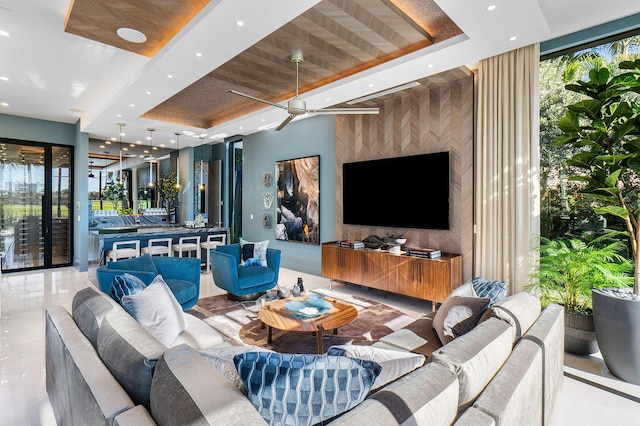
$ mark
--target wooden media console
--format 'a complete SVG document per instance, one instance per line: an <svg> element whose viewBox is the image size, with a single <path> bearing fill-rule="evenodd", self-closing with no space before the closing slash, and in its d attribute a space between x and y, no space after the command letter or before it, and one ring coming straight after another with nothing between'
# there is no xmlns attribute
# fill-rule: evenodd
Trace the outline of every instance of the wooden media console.
<svg viewBox="0 0 640 426"><path fill-rule="evenodd" d="M443 253L440 257L435 259L415 257L404 254L395 254L385 251L362 248L358 249L339 247L337 242L322 243L322 259L321 274L332 281L336 280L391 292L434 302L442 303L451 291L462 284L462 256L458 254Z"/></svg>

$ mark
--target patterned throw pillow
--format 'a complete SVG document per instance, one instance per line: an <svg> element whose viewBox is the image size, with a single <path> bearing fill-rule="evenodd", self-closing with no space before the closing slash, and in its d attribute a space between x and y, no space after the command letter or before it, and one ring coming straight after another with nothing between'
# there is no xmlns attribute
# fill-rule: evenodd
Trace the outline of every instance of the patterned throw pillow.
<svg viewBox="0 0 640 426"><path fill-rule="evenodd" d="M251 352L234 356L234 362L250 401L266 421L271 424L304 425L315 424L334 417L354 407L365 399L381 370L380 365L374 362L341 356L284 354L259 352Z"/></svg>
<svg viewBox="0 0 640 426"><path fill-rule="evenodd" d="M493 281L491 280L486 280L482 277L477 277L472 280L473 288L477 296L480 297L489 298L491 305L505 297L507 292L507 282L498 280Z"/></svg>
<svg viewBox="0 0 640 426"><path fill-rule="evenodd" d="M144 290L146 286L141 279L129 273L124 273L126 274L115 276L112 280L111 287L109 291L109 295L120 304L122 304L122 297L128 295L132 295L140 291Z"/></svg>
<svg viewBox="0 0 640 426"><path fill-rule="evenodd" d="M241 250L241 264L246 264L247 260L250 259L255 258L260 260L262 266L268 266L266 256L269 240L258 242L251 242L240 238Z"/></svg>

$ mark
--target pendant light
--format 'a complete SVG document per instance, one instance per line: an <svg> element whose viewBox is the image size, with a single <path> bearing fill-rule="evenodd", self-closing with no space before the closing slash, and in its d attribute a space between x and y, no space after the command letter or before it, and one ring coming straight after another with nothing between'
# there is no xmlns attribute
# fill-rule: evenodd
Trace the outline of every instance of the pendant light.
<svg viewBox="0 0 640 426"><path fill-rule="evenodd" d="M93 168L92 170L93 162L94 161L89 161L89 172L88 177L91 178L95 178L95 175L93 173Z"/></svg>
<svg viewBox="0 0 640 426"><path fill-rule="evenodd" d="M179 138L181 134L180 132L175 132L177 145L177 153L178 151L176 162L176 188L179 189L181 185L180 184L180 160L179 153L180 151Z"/></svg>
<svg viewBox="0 0 640 426"><path fill-rule="evenodd" d="M152 171L153 163L153 142L152 135L155 130L156 129L150 128L146 129L150 132L149 138L150 142L150 158L149 163L150 161L149 174L149 181L148 185L150 188L154 186L153 181L153 169Z"/></svg>
<svg viewBox="0 0 640 426"><path fill-rule="evenodd" d="M200 159L201 157L200 164L200 190L204 190L205 188L204 182L203 179L203 169L202 150L202 142L204 138L202 135L200 138Z"/></svg>
<svg viewBox="0 0 640 426"><path fill-rule="evenodd" d="M123 186L123 180L122 161L122 138L123 134L122 129L125 125L124 123L116 123L119 127L119 184Z"/></svg>

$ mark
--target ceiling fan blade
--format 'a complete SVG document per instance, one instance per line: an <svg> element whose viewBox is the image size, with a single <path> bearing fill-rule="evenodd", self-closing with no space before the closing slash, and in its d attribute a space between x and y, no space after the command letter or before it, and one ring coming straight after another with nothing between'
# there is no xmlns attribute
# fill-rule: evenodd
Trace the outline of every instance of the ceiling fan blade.
<svg viewBox="0 0 640 426"><path fill-rule="evenodd" d="M246 94L234 90L229 89L227 92L244 97L250 99L260 102L264 103L283 109L287 110L287 107L286 107L282 105L278 104L265 100Z"/></svg>
<svg viewBox="0 0 640 426"><path fill-rule="evenodd" d="M379 114L379 108L325 108L323 109L311 110L307 110L308 113L325 114Z"/></svg>
<svg viewBox="0 0 640 426"><path fill-rule="evenodd" d="M294 118L295 118L295 115L291 114L274 130L279 131L283 128Z"/></svg>

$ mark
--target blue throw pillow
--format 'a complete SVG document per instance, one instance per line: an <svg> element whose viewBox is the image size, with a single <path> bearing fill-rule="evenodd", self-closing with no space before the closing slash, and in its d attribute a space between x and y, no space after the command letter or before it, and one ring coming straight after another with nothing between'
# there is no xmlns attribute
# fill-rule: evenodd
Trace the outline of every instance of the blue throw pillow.
<svg viewBox="0 0 640 426"><path fill-rule="evenodd" d="M256 258L249 258L245 260L244 266L262 266L262 263L260 259Z"/></svg>
<svg viewBox="0 0 640 426"><path fill-rule="evenodd" d="M285 354L260 352L249 352L234 356L234 363L249 399L256 409L269 424L312 425L334 417L354 407L364 400L381 371L380 365L375 362L342 356Z"/></svg>
<svg viewBox="0 0 640 426"><path fill-rule="evenodd" d="M120 304L122 304L122 297L125 296L134 294L145 289L146 285L142 280L135 276L127 273L116 276L112 279L111 287L109 291L109 295Z"/></svg>
<svg viewBox="0 0 640 426"><path fill-rule="evenodd" d="M482 277L477 277L472 280L472 285L475 292L478 297L490 299L490 305L491 305L505 297L507 292L507 282L498 280L486 280Z"/></svg>

